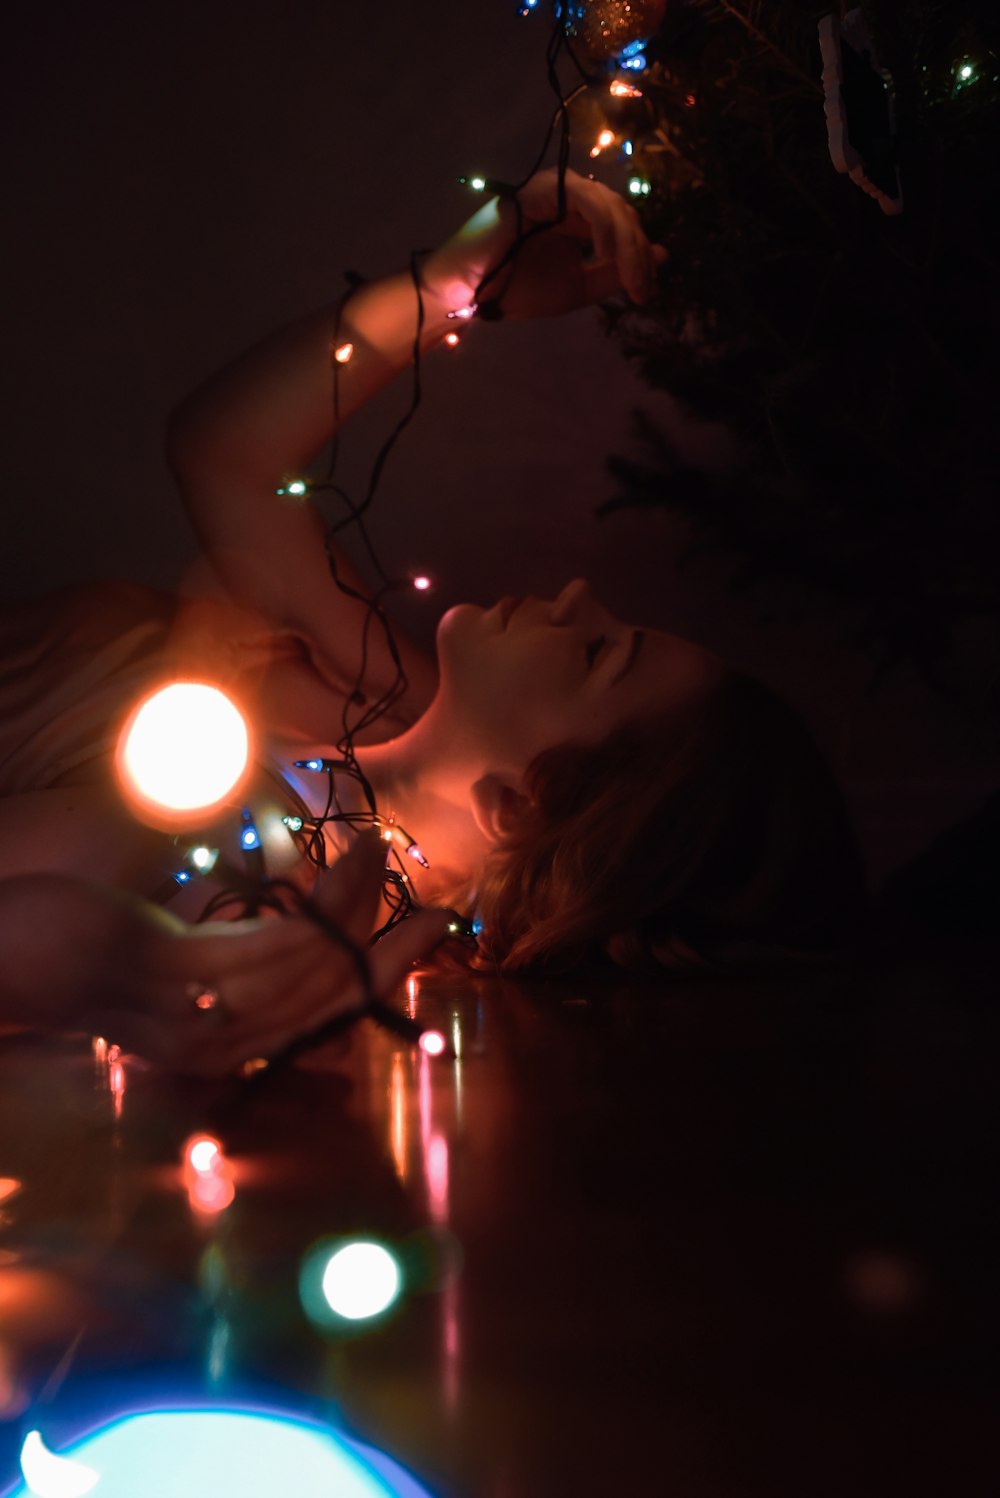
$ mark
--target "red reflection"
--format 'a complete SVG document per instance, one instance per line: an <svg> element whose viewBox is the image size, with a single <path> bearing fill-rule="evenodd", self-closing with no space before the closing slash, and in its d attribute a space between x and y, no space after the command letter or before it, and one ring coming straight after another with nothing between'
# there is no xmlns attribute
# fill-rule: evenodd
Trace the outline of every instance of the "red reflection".
<svg viewBox="0 0 1000 1498"><path fill-rule="evenodd" d="M120 1060L116 1059L110 1063L108 1071L108 1082L113 1101L113 1111L115 1119L121 1119L124 1095L126 1087L126 1077L124 1065ZM112 1047L112 1051L118 1051L118 1047Z"/></svg>
<svg viewBox="0 0 1000 1498"><path fill-rule="evenodd" d="M390 1147L397 1176L401 1184L405 1186L408 1175L407 1098L407 1082L403 1056L399 1051L393 1055L389 1093L390 1109Z"/></svg>
<svg viewBox="0 0 1000 1498"><path fill-rule="evenodd" d="M229 1175L222 1175L211 1177L196 1177L188 1186L189 1201L192 1209L209 1214L219 1213L229 1207L235 1196L235 1187Z"/></svg>
<svg viewBox="0 0 1000 1498"><path fill-rule="evenodd" d="M426 1147L426 1176L431 1220L437 1223L446 1222L448 1217L449 1171L449 1155L447 1139L441 1134L434 1133L428 1141Z"/></svg>
<svg viewBox="0 0 1000 1498"><path fill-rule="evenodd" d="M203 1133L190 1136L183 1148L183 1176L192 1209L202 1213L217 1213L226 1209L233 1201L235 1194L232 1167L226 1159L219 1141L212 1136Z"/></svg>

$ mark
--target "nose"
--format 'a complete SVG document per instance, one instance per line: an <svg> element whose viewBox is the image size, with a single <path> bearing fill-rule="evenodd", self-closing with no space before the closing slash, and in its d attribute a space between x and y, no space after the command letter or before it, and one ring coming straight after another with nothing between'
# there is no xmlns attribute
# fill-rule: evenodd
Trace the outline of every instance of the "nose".
<svg viewBox="0 0 1000 1498"><path fill-rule="evenodd" d="M555 625L563 625L572 624L599 606L588 581L584 579L575 579L568 584L553 602L551 612L551 622Z"/></svg>

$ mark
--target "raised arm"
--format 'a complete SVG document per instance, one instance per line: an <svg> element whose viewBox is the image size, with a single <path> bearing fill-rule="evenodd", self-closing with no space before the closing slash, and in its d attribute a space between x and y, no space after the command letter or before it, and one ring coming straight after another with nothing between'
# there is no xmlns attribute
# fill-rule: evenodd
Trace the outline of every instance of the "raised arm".
<svg viewBox="0 0 1000 1498"><path fill-rule="evenodd" d="M192 394L172 416L167 451L202 544L234 596L294 626L315 644L319 668L325 659L345 674L356 668L358 634L366 611L343 596L332 583L323 547L324 526L310 502L275 497L285 477L306 471L333 435L332 365L335 349L350 342L354 353L339 369L340 421L345 421L410 363L417 324L417 297L409 272L366 285L349 298L338 327L336 307L325 307L265 339ZM486 287L486 296L500 295L504 316L531 317L567 312L624 288L638 301L651 290L658 253L646 240L633 209L607 188L568 172L564 219L556 226L530 238L510 267ZM447 314L469 306L482 279L502 261L516 234L515 205L493 198L425 262L421 271L424 307L422 353L431 352L455 326ZM551 170L534 177L519 194L523 228L550 222L558 215L557 178ZM411 706L419 710L433 693L434 666L412 646L401 640L404 666L412 682ZM377 630L372 633L371 682L386 686L394 671ZM338 556L338 568L347 580L355 580L346 560Z"/></svg>
<svg viewBox="0 0 1000 1498"><path fill-rule="evenodd" d="M364 286L352 299L337 330L337 307L326 307L268 337L198 388L173 414L168 433L168 456L203 548L233 596L300 630L316 649L315 665L348 680L357 669L359 636L367 611L334 587L324 549L324 524L310 500L279 498L275 492L289 476L307 472L334 433L332 390L333 349L349 342L355 347L352 361L339 370L341 421L346 421L406 366L412 352L417 316L416 290L408 273ZM399 640L417 709L433 693L434 666L415 646ZM425 351L441 341L450 324L438 300L429 292L425 297ZM395 672L378 629L370 632L371 682L382 689ZM362 587L344 553L337 552L338 571L351 585Z"/></svg>

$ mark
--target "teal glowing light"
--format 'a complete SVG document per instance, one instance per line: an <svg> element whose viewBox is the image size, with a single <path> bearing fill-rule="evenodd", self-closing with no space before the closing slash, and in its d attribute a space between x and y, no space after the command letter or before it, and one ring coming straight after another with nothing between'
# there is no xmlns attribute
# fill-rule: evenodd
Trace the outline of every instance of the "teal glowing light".
<svg viewBox="0 0 1000 1498"><path fill-rule="evenodd" d="M398 1297L401 1285L400 1271L395 1259L382 1245L372 1242L356 1241L339 1248L328 1260L322 1279L322 1290L328 1305L337 1315L349 1320L363 1320L382 1314Z"/></svg>
<svg viewBox="0 0 1000 1498"><path fill-rule="evenodd" d="M288 1490L300 1498L430 1498L427 1490L390 1458L325 1427L282 1414L214 1408L141 1412L121 1416L59 1453L48 1450L37 1430L28 1435L21 1452L26 1481L7 1491L6 1498L69 1498L90 1491L98 1498L217 1498L220 1492L232 1492L242 1498L273 1498Z"/></svg>

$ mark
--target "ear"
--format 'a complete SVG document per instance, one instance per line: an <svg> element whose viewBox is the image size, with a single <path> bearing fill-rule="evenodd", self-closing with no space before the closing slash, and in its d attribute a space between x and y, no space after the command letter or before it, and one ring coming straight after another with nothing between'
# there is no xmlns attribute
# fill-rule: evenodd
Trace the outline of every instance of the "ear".
<svg viewBox="0 0 1000 1498"><path fill-rule="evenodd" d="M510 833L528 810L530 802L513 779L501 774L490 772L476 781L470 788L470 799L473 816L477 826L491 844L495 844Z"/></svg>

